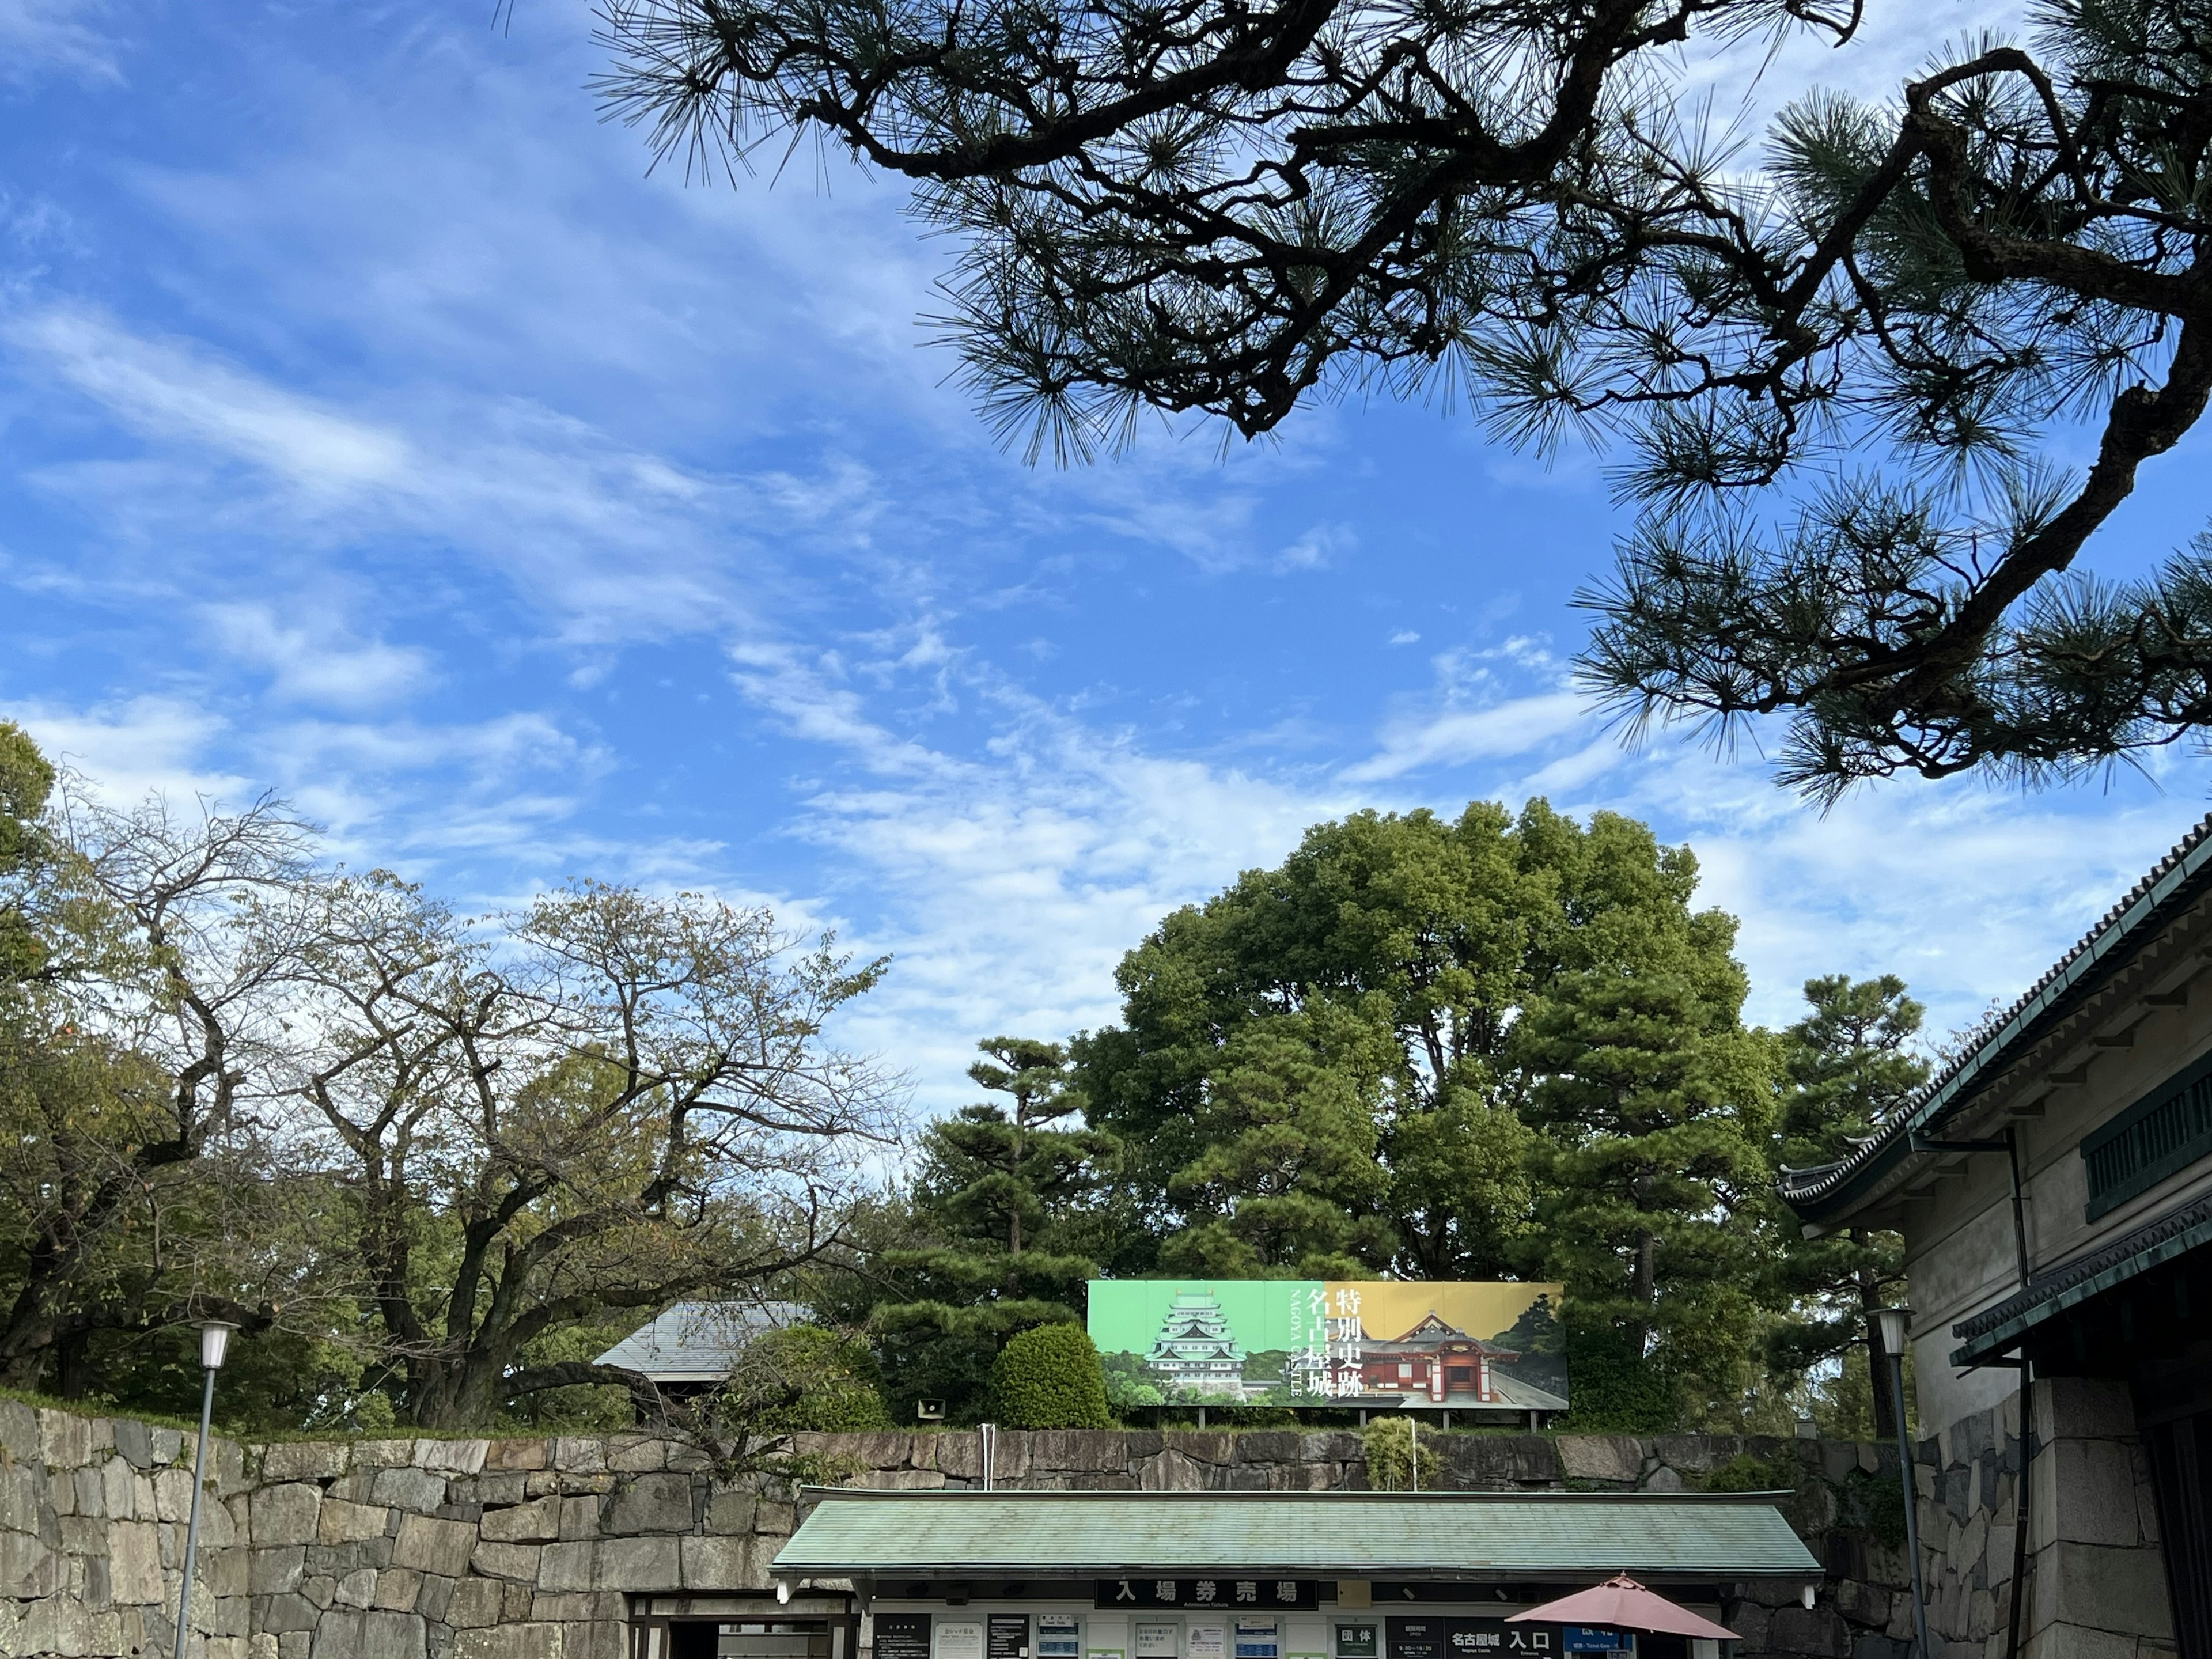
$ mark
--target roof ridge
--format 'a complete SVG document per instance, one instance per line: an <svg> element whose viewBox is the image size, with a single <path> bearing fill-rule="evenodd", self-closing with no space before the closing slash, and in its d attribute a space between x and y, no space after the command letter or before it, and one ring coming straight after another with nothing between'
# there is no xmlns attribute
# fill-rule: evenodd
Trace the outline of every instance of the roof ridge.
<svg viewBox="0 0 2212 1659"><path fill-rule="evenodd" d="M1833 1192L1852 1176L1887 1155L1899 1139L1920 1127L1943 1099L1992 1057L2028 1035L2028 1024L2012 1030L2086 958L2094 957L2118 929L2124 937L2130 915L2192 857L2212 843L2212 812L2206 813L2028 988L2002 1011L1985 1018L1978 1035L1919 1090L1883 1118L1878 1133L1841 1161L1785 1174L1778 1185L1786 1202L1813 1203Z"/></svg>

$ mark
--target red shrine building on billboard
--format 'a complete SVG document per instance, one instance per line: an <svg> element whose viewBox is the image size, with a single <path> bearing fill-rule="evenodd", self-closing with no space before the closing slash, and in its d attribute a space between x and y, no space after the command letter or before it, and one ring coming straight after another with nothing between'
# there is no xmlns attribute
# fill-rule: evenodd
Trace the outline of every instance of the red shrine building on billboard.
<svg viewBox="0 0 2212 1659"><path fill-rule="evenodd" d="M1492 1362L1509 1364L1521 1358L1517 1352L1499 1347L1468 1335L1431 1312L1411 1329L1395 1340L1364 1339L1360 1345L1360 1395L1426 1395L1431 1403L1480 1405L1509 1402L1492 1377Z"/></svg>

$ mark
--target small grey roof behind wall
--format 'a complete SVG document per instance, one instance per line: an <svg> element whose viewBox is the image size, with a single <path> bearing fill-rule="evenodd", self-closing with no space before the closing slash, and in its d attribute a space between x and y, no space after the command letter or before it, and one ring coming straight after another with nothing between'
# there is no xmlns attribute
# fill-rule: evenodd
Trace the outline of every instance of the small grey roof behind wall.
<svg viewBox="0 0 2212 1659"><path fill-rule="evenodd" d="M598 1356L595 1363L635 1370L659 1383L714 1382L725 1376L745 1346L762 1332L803 1322L807 1314L799 1304L787 1302L693 1302L678 1303L647 1325Z"/></svg>

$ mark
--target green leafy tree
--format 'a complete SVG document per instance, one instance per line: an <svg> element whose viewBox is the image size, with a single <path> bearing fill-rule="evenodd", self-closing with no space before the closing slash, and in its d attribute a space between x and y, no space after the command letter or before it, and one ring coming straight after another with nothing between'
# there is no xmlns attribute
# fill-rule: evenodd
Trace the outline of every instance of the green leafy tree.
<svg viewBox="0 0 2212 1659"><path fill-rule="evenodd" d="M981 1088L1005 1099L968 1106L925 1130L910 1206L917 1242L884 1251L879 1261L890 1279L871 1316L900 1399L944 1398L962 1419L982 1410L994 1358L1010 1337L1033 1326L1081 1321L1086 1285L1099 1267L1080 1248L1089 1236L1081 1218L1109 1177L1119 1148L1113 1136L1090 1128L1061 1127L1084 1103L1071 1085L1066 1051L1059 1044L1004 1036L986 1040L968 1073Z"/></svg>
<svg viewBox="0 0 2212 1659"><path fill-rule="evenodd" d="M1113 1130L1132 1149L1128 1176L1163 1249L1159 1267L1207 1273L1370 1273L1386 1264L1426 1276L1491 1276L1508 1267L1528 1211L1524 1132L1507 1103L1500 1064L1506 1033L1528 987L1532 940L1551 926L1552 877L1531 862L1512 818L1492 803L1474 803L1455 819L1365 812L1313 829L1280 868L1249 872L1214 900L1171 914L1119 967L1123 1021L1073 1044L1092 1122Z"/></svg>
<svg viewBox="0 0 2212 1659"><path fill-rule="evenodd" d="M1024 1429L1108 1428L1113 1425L1099 1355L1086 1332L1075 1324L1058 1323L1031 1328L1013 1336L995 1358L990 1375L990 1399L998 1420L1010 1427Z"/></svg>
<svg viewBox="0 0 2212 1659"><path fill-rule="evenodd" d="M1778 1126L1780 1164L1802 1169L1841 1161L1927 1082L1930 1062L1915 1048L1924 1011L1893 975L1859 981L1840 975L1808 980L1803 988L1809 1012L1782 1033L1784 1087ZM1880 1436L1893 1435L1893 1410L1887 1390L1887 1363L1872 1311L1895 1300L1905 1278L1901 1238L1893 1233L1856 1226L1811 1240L1788 1224L1782 1232L1787 1245L1773 1264L1780 1291L1796 1311L1770 1335L1770 1364L1778 1376L1794 1376L1859 1350L1885 1385L1872 1390L1872 1428Z"/></svg>
<svg viewBox="0 0 2212 1659"><path fill-rule="evenodd" d="M1515 1031L1516 1054L1532 1079L1522 1112L1538 1139L1538 1238L1543 1267L1566 1286L1565 1316L1588 1356L1609 1341L1625 1363L1691 1388L1711 1381L1714 1364L1743 1352L1759 1310L1759 1213L1772 1171L1765 1151L1772 1107L1770 1043L1740 1020L1748 981L1731 955L1736 923L1720 911L1692 909L1698 870L1689 849L1661 848L1644 824L1601 812L1583 830L1554 817L1532 826L1548 846L1571 926L1553 935L1554 962Z"/></svg>
<svg viewBox="0 0 2212 1659"><path fill-rule="evenodd" d="M1375 1272L1389 1260L1397 1242L1389 1220L1373 1212L1390 1184L1389 1174L1376 1160L1382 1134L1376 1099L1380 1080L1372 1060L1350 1052L1369 1043L1373 1032L1360 1021L1336 1019L1326 1005L1247 1025L1231 1037L1194 1125L1206 1144L1195 1159L1168 1178L1167 1194L1186 1221L1162 1246L1161 1266L1170 1273L1209 1278L1358 1277Z"/></svg>
<svg viewBox="0 0 2212 1659"><path fill-rule="evenodd" d="M2212 714L2212 543L2199 543L2144 580L2101 582L2071 573L2138 481L2201 421L2211 391L2209 47L2199 0L2039 0L2027 46L1990 39L1948 50L1887 98L1814 90L1779 115L1759 157L1683 97L1682 44L1755 52L1796 32L1850 46L1863 9L1781 0L1549 4L1501 0L1378 13L1338 0L1129 8L1052 0L1016 14L945 0L615 0L606 9L608 106L702 168L763 143L817 137L912 184L914 210L952 239L949 332L986 415L1008 438L1073 458L1129 440L1142 409L1200 412L1256 437L1309 401L1366 386L1412 395L1460 387L1494 434L1545 447L1579 434L1626 443L1618 486L1644 510L1612 583L1588 598L1602 619L1583 665L1594 687L1642 716L1787 721L1783 775L1823 793L1893 770L2067 773L2197 734Z"/></svg>

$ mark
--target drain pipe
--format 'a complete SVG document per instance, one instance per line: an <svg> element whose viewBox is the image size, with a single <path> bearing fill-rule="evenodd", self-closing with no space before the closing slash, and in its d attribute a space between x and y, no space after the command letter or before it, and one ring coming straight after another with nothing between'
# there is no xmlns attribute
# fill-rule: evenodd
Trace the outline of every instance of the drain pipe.
<svg viewBox="0 0 2212 1659"><path fill-rule="evenodd" d="M1927 1626L1923 1576L1917 1522L1917 1481L1912 1458L1903 1379L1903 1356L1910 1329L1911 1310L1901 1306L1875 1310L1874 1316L1880 1323L1880 1334L1890 1363L1894 1418L1900 1461L1900 1479L1904 1494L1906 1545L1910 1557L1918 1659L1933 1659Z"/></svg>
<svg viewBox="0 0 2212 1659"><path fill-rule="evenodd" d="M2033 1362L2023 1353L2020 1358L2021 1462L2015 1494L2015 1538L2006 1659L2019 1659L2023 1605L2026 1600L2031 1513L2031 1474L2036 1439L2033 1417Z"/></svg>

